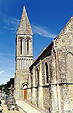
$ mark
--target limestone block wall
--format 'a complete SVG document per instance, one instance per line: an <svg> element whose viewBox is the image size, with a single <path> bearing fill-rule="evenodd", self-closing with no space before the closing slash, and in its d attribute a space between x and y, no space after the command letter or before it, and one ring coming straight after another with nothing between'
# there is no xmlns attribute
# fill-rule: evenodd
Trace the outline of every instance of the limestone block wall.
<svg viewBox="0 0 73 113"><path fill-rule="evenodd" d="M69 21L60 33L47 48L48 49L45 49L33 64L30 68L30 72L32 72L31 81L31 87L30 85L31 93L31 101L33 105L34 103L37 107L42 108L44 108L48 110L49 112L54 113L72 113L73 111L73 90L73 70L73 17L71 17L71 19Z"/></svg>
<svg viewBox="0 0 73 113"><path fill-rule="evenodd" d="M20 99L24 99L24 90L23 92L24 88L24 83L27 83L27 79L29 74L28 70L27 72L16 72L17 77L16 75L15 77L15 81L14 79L15 83L15 87L14 85L15 91L14 92L15 98L19 100Z"/></svg>
<svg viewBox="0 0 73 113"><path fill-rule="evenodd" d="M28 102L30 102L31 104L32 100L31 93L31 88L30 88L28 89L27 90L27 98Z"/></svg>
<svg viewBox="0 0 73 113"><path fill-rule="evenodd" d="M73 95L71 94L73 94L71 90L72 86L73 85L68 83L71 83L71 78L68 76L71 76L71 74L69 75L68 73L72 73L72 68L71 61L70 61L72 58L72 54L67 52L64 48L55 48L53 45L53 48L51 52L52 52L52 55L47 57L40 61L37 65L32 68L32 78L30 78L31 83L30 88L31 89L33 89L30 92L31 96L32 97L28 99L30 100L31 98L31 101L30 102L40 108L44 108L52 112L53 113L60 112L58 113L63 112L72 112L73 99ZM45 66L46 62L48 65L48 78L49 82L47 83L46 79L45 75L46 77L46 70ZM37 69L36 71L37 67L39 71L39 78L37 75L37 71L36 73ZM70 54L69 57L68 56L67 58L68 54ZM42 93L43 95L41 98ZM41 99L42 101L42 102L40 101ZM41 102L42 104L42 105L40 104ZM69 65L69 69L68 67ZM29 83L30 85L30 82Z"/></svg>
<svg viewBox="0 0 73 113"><path fill-rule="evenodd" d="M48 109L49 109L50 106L49 105L50 98L49 95L49 86L48 88L47 86L43 88L43 94L44 98L43 103L45 108Z"/></svg>
<svg viewBox="0 0 73 113"><path fill-rule="evenodd" d="M72 67L73 57L73 17L72 17L61 32L60 33L53 42L52 55L52 71L51 84L52 82L51 87L51 111L54 112L66 112L64 113L71 112L69 113L73 112L72 110L73 100L72 102L73 98L71 90L70 92L73 82L73 67L72 69L73 65Z"/></svg>
<svg viewBox="0 0 73 113"><path fill-rule="evenodd" d="M32 99L31 92L32 94L31 83L31 73L29 73L27 81L28 82L27 87L27 99L31 104Z"/></svg>
<svg viewBox="0 0 73 113"><path fill-rule="evenodd" d="M54 48L54 50L52 52L52 69L51 67L52 74L50 80L51 78L51 91L50 89L51 93L50 91L51 95L51 106L50 104L51 111L52 113L57 112L71 112L72 110L70 107L69 91L68 84L69 86L68 79L68 72L67 65L68 63L66 58L67 54L67 52L63 49L62 51L62 48Z"/></svg>
<svg viewBox="0 0 73 113"><path fill-rule="evenodd" d="M73 53L72 55L73 51L72 53L68 53L66 58L67 62L67 73L68 83L73 83L73 75L72 77L73 73L73 67L72 69L73 65Z"/></svg>
<svg viewBox="0 0 73 113"><path fill-rule="evenodd" d="M51 56L47 57L42 60L40 60L40 62L35 66L33 66L32 70L30 72L28 79L28 86L27 90L29 94L28 93L27 100L33 104L34 105L40 108L44 108L48 110L49 108L50 110L50 84L49 86L50 82L50 78L51 74L50 76L51 72L50 73L51 69L51 66L50 68L51 62L50 63L51 59ZM47 69L46 67L46 62L48 67ZM47 75L48 73L48 77L47 79ZM47 80L48 78L48 82L47 84ZM47 73L45 72L48 71ZM30 90L31 88L31 92Z"/></svg>
<svg viewBox="0 0 73 113"><path fill-rule="evenodd" d="M72 111L73 113L73 84L69 85L68 84L69 92L69 96L70 108Z"/></svg>

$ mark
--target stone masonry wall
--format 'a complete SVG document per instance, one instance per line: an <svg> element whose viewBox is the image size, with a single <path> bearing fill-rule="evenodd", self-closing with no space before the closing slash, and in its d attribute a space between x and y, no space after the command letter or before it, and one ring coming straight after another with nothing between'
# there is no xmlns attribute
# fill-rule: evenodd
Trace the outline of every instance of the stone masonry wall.
<svg viewBox="0 0 73 113"><path fill-rule="evenodd" d="M43 52L42 53L42 59L40 55L34 64L33 62L33 66L31 66L30 70L32 73L32 78L30 77L31 84L30 89L32 89L31 92L31 101L33 105L34 103L37 107L47 109L49 113L72 113L73 111L73 17L71 17L71 19L69 21L60 33L53 41L52 45L48 46L47 54L46 52ZM49 47L51 48L49 52ZM46 51L46 50L47 49L43 50ZM45 55L43 54L45 53ZM38 69L38 73L37 71ZM48 74L48 78L47 76ZM49 53L51 54L48 54ZM29 83L30 85L30 82Z"/></svg>
<svg viewBox="0 0 73 113"><path fill-rule="evenodd" d="M71 17L71 18L64 28L56 38L53 42L54 42L53 45L52 55L53 61L52 66L52 70L54 70L54 73L52 73L52 77L53 75L52 79L51 77L52 83L53 84L55 85L51 87L53 88L51 91L52 93L52 91L56 90L56 92L53 96L52 94L52 105L54 106L51 106L51 110L53 113L56 112L61 112L66 113L70 112L71 113L73 112L73 107L72 109L73 103L73 97L71 89L72 88L73 80L73 67L72 69L73 65L72 67L73 57L73 17ZM57 84L58 87L55 90L54 88ZM56 100L56 99L58 100L58 105ZM59 109L56 109L57 108Z"/></svg>

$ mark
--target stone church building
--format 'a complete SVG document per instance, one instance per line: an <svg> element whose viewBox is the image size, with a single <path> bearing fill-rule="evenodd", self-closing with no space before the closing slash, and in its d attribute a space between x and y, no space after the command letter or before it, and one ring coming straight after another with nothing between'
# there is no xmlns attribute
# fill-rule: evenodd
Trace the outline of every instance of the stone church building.
<svg viewBox="0 0 73 113"><path fill-rule="evenodd" d="M16 100L17 99L25 99L30 103L34 105L39 108L44 109L48 111L48 113L73 113L73 15L59 34L51 43L48 47L44 49L34 62L33 61L33 47L32 38L33 34L32 31L28 18L26 11L25 6L24 6L20 22L17 32L16 39L16 63L15 82L14 86L15 88L15 92L14 92Z"/></svg>

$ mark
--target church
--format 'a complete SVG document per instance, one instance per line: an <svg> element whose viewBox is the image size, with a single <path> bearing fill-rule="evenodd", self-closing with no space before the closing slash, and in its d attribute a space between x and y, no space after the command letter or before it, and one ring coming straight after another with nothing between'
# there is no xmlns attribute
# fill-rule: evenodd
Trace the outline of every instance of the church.
<svg viewBox="0 0 73 113"><path fill-rule="evenodd" d="M73 15L62 30L57 37L53 40L49 46L42 51L35 61L33 59L33 44L32 37L33 35L32 30L27 14L25 7L26 6L24 6L20 22L17 32L16 37L16 67L14 85L15 89L14 94L16 99L23 99L34 105L38 108L47 110L48 113L73 113Z"/></svg>

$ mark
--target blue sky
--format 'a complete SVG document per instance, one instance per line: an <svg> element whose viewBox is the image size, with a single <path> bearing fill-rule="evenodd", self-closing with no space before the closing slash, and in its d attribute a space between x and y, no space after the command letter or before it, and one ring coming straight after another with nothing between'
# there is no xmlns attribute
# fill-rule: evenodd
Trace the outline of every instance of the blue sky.
<svg viewBox="0 0 73 113"><path fill-rule="evenodd" d="M31 25L33 32L33 51L34 59L38 58L37 57L45 47L47 47L55 37L56 37L66 24L70 18L73 14L73 0L25 0L25 5L29 20L30 20ZM11 78L14 77L15 71L15 44L16 32L18 27L22 12L24 4L24 0L0 0L0 84L5 83Z"/></svg>

